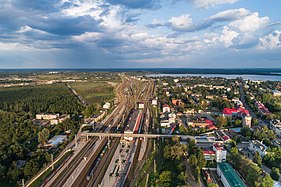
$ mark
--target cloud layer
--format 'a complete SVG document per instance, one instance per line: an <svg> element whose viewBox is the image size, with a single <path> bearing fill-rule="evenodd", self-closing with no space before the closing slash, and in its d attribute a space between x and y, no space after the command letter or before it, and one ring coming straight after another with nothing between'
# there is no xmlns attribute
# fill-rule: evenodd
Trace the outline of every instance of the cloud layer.
<svg viewBox="0 0 281 187"><path fill-rule="evenodd" d="M237 53L265 54L269 51L280 51L280 24L278 20L273 21L269 16L261 16L259 12L244 8L231 8L215 11L211 10L226 4L231 5L238 2L238 0L184 0L173 5L174 0L165 3L171 6L179 6L184 3L187 7L191 2L195 12L200 11L205 12L205 18L191 11L181 11L181 14L175 14L172 10L167 13L164 1L156 0L60 0L44 0L40 1L32 0L27 1L17 0L5 0L0 6L0 59L3 63L1 67L7 67L5 63L15 66L30 66L35 67L43 65L50 67L68 66L77 67L144 67L171 66L177 64L177 66L196 66L196 59L204 54L219 55L223 50L226 55Z"/></svg>

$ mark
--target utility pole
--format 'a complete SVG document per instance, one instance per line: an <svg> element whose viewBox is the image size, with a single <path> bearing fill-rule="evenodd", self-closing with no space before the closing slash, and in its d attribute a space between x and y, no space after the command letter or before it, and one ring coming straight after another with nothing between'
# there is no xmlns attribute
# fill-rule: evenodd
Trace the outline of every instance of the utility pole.
<svg viewBox="0 0 281 187"><path fill-rule="evenodd" d="M77 144L77 135L75 133L75 147L76 149L78 145Z"/></svg>
<svg viewBox="0 0 281 187"><path fill-rule="evenodd" d="M22 181L22 186L25 187L25 182L23 178Z"/></svg>
<svg viewBox="0 0 281 187"><path fill-rule="evenodd" d="M108 135L108 149L110 149L110 139Z"/></svg>
<svg viewBox="0 0 281 187"><path fill-rule="evenodd" d="M51 158L52 170L54 170L54 161L53 154L51 154Z"/></svg>

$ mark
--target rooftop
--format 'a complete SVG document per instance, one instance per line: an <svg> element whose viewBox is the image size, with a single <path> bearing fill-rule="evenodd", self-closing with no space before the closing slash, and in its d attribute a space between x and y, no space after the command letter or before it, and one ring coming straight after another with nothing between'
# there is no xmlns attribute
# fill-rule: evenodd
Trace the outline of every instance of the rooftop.
<svg viewBox="0 0 281 187"><path fill-rule="evenodd" d="M223 163L218 163L218 166L228 182L230 186L231 187L246 187L245 183L242 180L234 170L231 165L225 162L221 162Z"/></svg>
<svg viewBox="0 0 281 187"><path fill-rule="evenodd" d="M262 151L266 151L268 149L266 145L262 144L260 141L256 140L252 140L249 142L251 142L258 148Z"/></svg>

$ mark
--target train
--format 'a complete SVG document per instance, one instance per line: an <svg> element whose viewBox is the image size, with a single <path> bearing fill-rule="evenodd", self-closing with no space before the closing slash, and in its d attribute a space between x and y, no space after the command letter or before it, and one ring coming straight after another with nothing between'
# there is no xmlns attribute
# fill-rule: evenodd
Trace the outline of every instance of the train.
<svg viewBox="0 0 281 187"><path fill-rule="evenodd" d="M86 177L86 180L89 181L93 175L94 173L94 172L99 164L100 161L107 149L107 144L100 153L98 157L94 162L91 167L91 168L88 173Z"/></svg>

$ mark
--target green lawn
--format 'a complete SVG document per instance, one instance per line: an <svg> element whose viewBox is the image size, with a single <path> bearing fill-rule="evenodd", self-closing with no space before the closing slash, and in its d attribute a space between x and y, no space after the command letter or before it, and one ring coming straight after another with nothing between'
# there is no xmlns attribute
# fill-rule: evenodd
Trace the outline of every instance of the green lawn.
<svg viewBox="0 0 281 187"><path fill-rule="evenodd" d="M72 88L74 88L77 92L79 94L83 97L88 104L92 104L104 102L108 101L112 101L114 98L115 97L114 88L113 86L105 82L77 82L75 83L71 83Z"/></svg>

